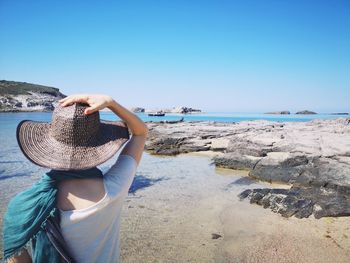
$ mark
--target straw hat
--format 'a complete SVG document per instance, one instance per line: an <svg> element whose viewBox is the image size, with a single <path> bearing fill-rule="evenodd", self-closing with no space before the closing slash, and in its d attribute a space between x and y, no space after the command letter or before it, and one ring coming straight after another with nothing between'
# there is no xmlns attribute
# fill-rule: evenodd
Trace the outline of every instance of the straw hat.
<svg viewBox="0 0 350 263"><path fill-rule="evenodd" d="M82 170L94 167L106 161L114 155L129 138L129 134L127 126L124 122L100 121L99 112L95 112L89 115L84 115L84 109L89 106L85 104L75 104L65 107L57 106L53 113L52 119L51 123L32 121L27 120L20 122L17 128L17 141L22 151L27 158L34 163L40 166L58 170Z"/></svg>

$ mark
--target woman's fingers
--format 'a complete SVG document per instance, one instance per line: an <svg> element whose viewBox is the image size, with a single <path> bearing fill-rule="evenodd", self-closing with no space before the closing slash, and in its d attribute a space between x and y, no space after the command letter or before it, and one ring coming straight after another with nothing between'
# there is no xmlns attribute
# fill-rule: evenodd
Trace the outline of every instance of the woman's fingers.
<svg viewBox="0 0 350 263"><path fill-rule="evenodd" d="M59 101L61 105L61 106L66 107L64 106L72 105L74 103L87 103L88 98L87 96L79 95L73 95L66 97L64 100L60 101Z"/></svg>
<svg viewBox="0 0 350 263"><path fill-rule="evenodd" d="M74 102L73 98L70 98L61 103L62 108L63 107L73 104Z"/></svg>
<svg viewBox="0 0 350 263"><path fill-rule="evenodd" d="M70 105L74 103L85 103L89 105L91 107L89 107L85 110L85 114L90 114L96 111L98 111L108 106L108 103L113 99L110 97L105 95L93 94L78 94L74 95L71 95L59 101L60 105L63 107Z"/></svg>
<svg viewBox="0 0 350 263"><path fill-rule="evenodd" d="M70 97L68 96L65 97L59 100L60 104L61 103L68 99Z"/></svg>
<svg viewBox="0 0 350 263"><path fill-rule="evenodd" d="M60 100L59 99L59 103L62 105L60 106L67 106L69 102L70 104L72 100L75 95L71 95L69 96L68 96Z"/></svg>
<svg viewBox="0 0 350 263"><path fill-rule="evenodd" d="M84 114L88 115L93 113L94 112L98 111L100 109L95 105L93 106L91 106L85 109Z"/></svg>

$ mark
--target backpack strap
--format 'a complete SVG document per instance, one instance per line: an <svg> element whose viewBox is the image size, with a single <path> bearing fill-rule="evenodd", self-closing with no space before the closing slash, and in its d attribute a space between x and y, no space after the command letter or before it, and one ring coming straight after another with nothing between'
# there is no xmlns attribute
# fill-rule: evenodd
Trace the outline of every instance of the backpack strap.
<svg viewBox="0 0 350 263"><path fill-rule="evenodd" d="M61 233L59 224L57 222L54 217L51 217L47 219L46 224L44 228L49 239L52 244L64 260L68 263L75 263L75 261L71 255L70 254L66 243Z"/></svg>

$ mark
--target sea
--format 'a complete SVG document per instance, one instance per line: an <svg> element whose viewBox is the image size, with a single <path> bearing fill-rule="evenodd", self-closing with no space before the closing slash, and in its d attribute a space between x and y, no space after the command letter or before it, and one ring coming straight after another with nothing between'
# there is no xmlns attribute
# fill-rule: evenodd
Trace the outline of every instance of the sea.
<svg viewBox="0 0 350 263"><path fill-rule="evenodd" d="M30 120L48 122L51 120L52 113L46 112L22 112L18 113L0 113L0 201L0 232L3 224L2 218L10 199L17 193L27 188L37 181L48 170L37 166L28 161L21 152L17 144L16 137L16 128L19 122L23 120ZM344 117L349 117L346 115L332 115L328 114L306 115L274 115L254 113L239 113L217 112L202 112L204 113L186 114L167 114L163 117L153 117L149 116L145 113L136 113L144 121L176 121L182 118L186 121L204 121L227 122L236 122L254 120L265 120L283 122L303 122L315 119L330 119ZM149 167L150 171L164 160L160 157L149 156L148 153L146 159L152 163L152 167ZM110 112L101 112L101 119L110 120L118 120L117 116ZM147 177L144 179L133 183L133 190L148 184ZM113 158L99 167L104 171L116 160ZM0 244L0 254L2 250L2 238Z"/></svg>
<svg viewBox="0 0 350 263"><path fill-rule="evenodd" d="M0 170L0 189L1 197L3 197L3 191L2 187L8 178L19 177L34 173L39 169L36 166L29 164L20 151L17 144L15 135L18 123L23 120L30 120L48 122L51 120L52 112L18 112L16 113L0 113ZM204 121L227 122L236 122L254 120L265 120L281 122L304 122L316 119L330 119L350 116L346 115L317 114L315 115L298 115L294 114L286 115L279 115L255 113L213 112L202 112L204 113L184 114L167 114L161 117L153 116L148 116L147 113L136 113L143 121L151 121L155 122L162 121L175 121L183 118L186 121ZM106 112L100 111L101 119L110 120L119 120L117 116L111 112Z"/></svg>
<svg viewBox="0 0 350 263"><path fill-rule="evenodd" d="M6 180L16 177L25 177L31 174L35 174L40 168L28 162L20 151L17 144L15 135L18 123L23 120L30 120L48 122L51 120L52 112L18 112L16 113L0 113L0 171L0 190L1 198L3 201L4 193L10 189L4 189L4 185L7 185ZM279 115L255 113L206 112L201 113L187 114L167 114L161 117L153 116L148 116L147 113L136 113L143 121L152 121L156 122L161 121L175 121L183 118L186 121L204 121L227 122L236 122L254 120L265 120L281 122L304 122L316 119L328 119L344 117L350 117L347 115L335 115L327 114L305 115L297 115L293 114L287 115ZM118 120L117 116L111 112L105 112L101 111L101 119L110 120Z"/></svg>
<svg viewBox="0 0 350 263"><path fill-rule="evenodd" d="M0 113L0 190L1 198L8 189L3 189L7 184L7 180L16 177L27 177L38 172L41 169L27 161L18 147L16 139L16 128L19 122L23 120L30 120L48 122L51 120L52 112L12 112L10 113ZM136 113L143 121L176 121L182 119L185 121L202 121L225 122L236 122L254 120L265 120L281 122L304 122L316 119L328 119L344 117L348 117L348 115L334 115L326 114L304 115L297 115L293 114L287 115L280 115L253 113L240 113L218 112L203 112L205 113L185 114L167 114L163 117L159 117L149 116L145 113ZM118 120L118 117L114 113L101 111L101 119L110 120Z"/></svg>

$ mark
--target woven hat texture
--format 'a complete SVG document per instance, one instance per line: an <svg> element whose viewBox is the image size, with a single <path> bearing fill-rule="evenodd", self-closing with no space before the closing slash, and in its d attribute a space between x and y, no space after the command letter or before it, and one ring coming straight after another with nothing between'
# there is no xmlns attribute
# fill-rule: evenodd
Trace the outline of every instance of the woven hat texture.
<svg viewBox="0 0 350 263"><path fill-rule="evenodd" d="M53 113L51 123L26 120L21 121L17 127L17 141L22 151L27 158L34 163L40 166L58 170L82 170L94 167L106 161L112 157L129 138L129 132L127 126L124 122L108 121L100 120L99 112L95 112L89 115L85 115L84 111L88 105L78 103L65 107L57 106Z"/></svg>

